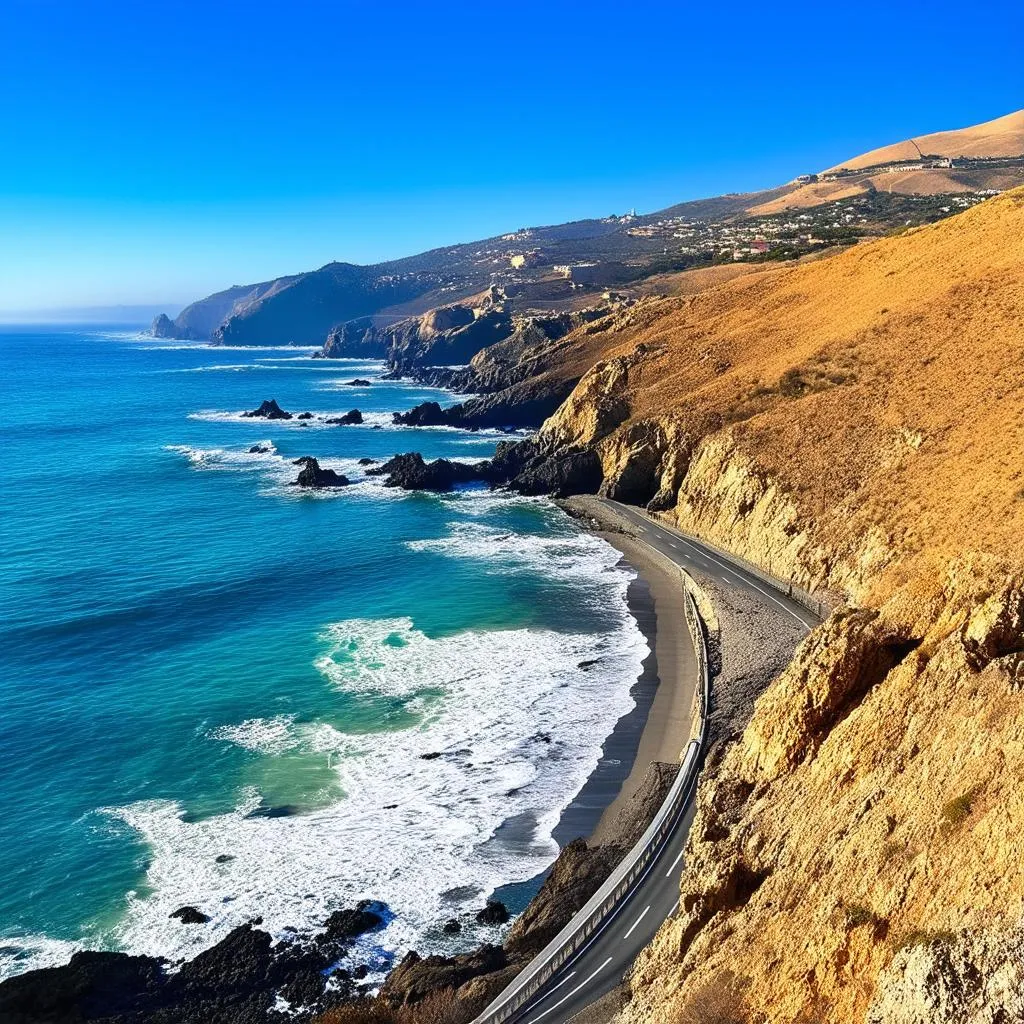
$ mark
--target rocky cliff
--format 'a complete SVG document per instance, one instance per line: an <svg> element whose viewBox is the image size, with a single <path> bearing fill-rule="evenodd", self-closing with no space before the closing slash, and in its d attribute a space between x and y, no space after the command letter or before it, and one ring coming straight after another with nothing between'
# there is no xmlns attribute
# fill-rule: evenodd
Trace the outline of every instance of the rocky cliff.
<svg viewBox="0 0 1024 1024"><path fill-rule="evenodd" d="M1020 924L1024 898L1024 807L1017 791L1024 766L1024 712L1019 693L1024 655L1024 568L1016 540L1024 529L1024 476L1016 456L1024 438L1024 192L1017 190L938 225L862 246L816 264L749 276L695 296L641 304L605 326L602 355L539 434L537 447L549 461L583 449L600 458L599 490L649 506L667 519L812 590L828 591L843 607L807 638L786 672L762 695L742 736L711 765L702 786L683 879L680 908L636 966L621 1024L690 1021L988 1021L1021 1019Z"/></svg>

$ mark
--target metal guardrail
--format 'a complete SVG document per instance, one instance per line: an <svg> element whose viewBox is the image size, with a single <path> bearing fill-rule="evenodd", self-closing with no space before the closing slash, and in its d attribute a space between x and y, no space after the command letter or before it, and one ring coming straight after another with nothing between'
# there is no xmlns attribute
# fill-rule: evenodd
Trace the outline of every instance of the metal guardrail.
<svg viewBox="0 0 1024 1024"><path fill-rule="evenodd" d="M648 867L672 833L693 792L707 739L710 704L710 681L706 638L695 600L689 587L684 582L686 619L693 643L698 669L701 722L699 736L688 743L679 771L663 803L643 835L598 890L549 944L525 967L511 984L471 1024L499 1024L508 1020L534 997L560 968L582 955L592 940L645 875Z"/></svg>

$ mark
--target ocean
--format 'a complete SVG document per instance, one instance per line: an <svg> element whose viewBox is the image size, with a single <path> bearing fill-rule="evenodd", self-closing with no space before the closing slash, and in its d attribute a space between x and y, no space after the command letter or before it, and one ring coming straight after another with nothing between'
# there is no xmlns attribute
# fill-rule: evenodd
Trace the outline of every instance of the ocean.
<svg viewBox="0 0 1024 1024"><path fill-rule="evenodd" d="M390 413L448 394L408 382L383 381L380 362L311 360L310 350L220 348L155 340L124 328L0 328L3 464L0 631L0 978L65 961L77 948L117 949L180 960L208 947L240 923L259 918L274 935L313 931L331 911L368 898L385 904L388 924L352 955L377 973L407 950L455 953L501 934L471 920L496 888L521 895L558 854L551 830L598 763L604 739L629 709L648 646L625 601L632 573L607 543L582 531L551 503L471 488L446 496L385 489L358 461L408 450L466 460L488 457L502 434L391 426ZM243 419L238 413L272 397L293 413L364 412L363 426ZM304 454L354 480L344 490L310 493L289 485ZM184 925L169 914L188 904L211 918L203 925ZM457 937L441 932L452 916L467 924Z"/></svg>

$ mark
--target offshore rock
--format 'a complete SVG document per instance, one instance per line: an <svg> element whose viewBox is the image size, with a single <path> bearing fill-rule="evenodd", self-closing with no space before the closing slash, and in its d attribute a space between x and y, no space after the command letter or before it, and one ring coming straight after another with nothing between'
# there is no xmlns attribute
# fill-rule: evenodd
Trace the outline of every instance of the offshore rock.
<svg viewBox="0 0 1024 1024"><path fill-rule="evenodd" d="M196 908L191 906L184 906L173 912L169 916L180 921L184 924L200 924L207 923L210 919L207 915L203 913Z"/></svg>
<svg viewBox="0 0 1024 1024"><path fill-rule="evenodd" d="M360 410L354 409L339 417L325 419L325 423L333 425L355 425L362 424L364 420Z"/></svg>
<svg viewBox="0 0 1024 1024"><path fill-rule="evenodd" d="M426 401L405 413L393 413L393 421L396 425L421 426L453 425L460 426L461 422L451 422L458 419L458 414L453 415L453 411L444 409L435 401ZM456 406L452 408L461 410L461 406Z"/></svg>
<svg viewBox="0 0 1024 1024"><path fill-rule="evenodd" d="M386 476L385 486L414 490L450 491L456 484L471 482L482 479L481 470L477 467L444 459L440 459L427 463L419 453L404 453L396 456L386 462L367 471L368 475Z"/></svg>
<svg viewBox="0 0 1024 1024"><path fill-rule="evenodd" d="M495 900L488 900L484 908L476 914L476 921L481 924L488 925L498 925L506 923L510 918L510 914L507 908L502 902Z"/></svg>
<svg viewBox="0 0 1024 1024"><path fill-rule="evenodd" d="M333 912L324 923L324 938L331 941L348 941L377 928L384 924L384 918L373 910L374 901L362 901L353 909L344 909Z"/></svg>
<svg viewBox="0 0 1024 1024"><path fill-rule="evenodd" d="M293 461L293 465L303 466L293 486L316 489L329 488L338 488L346 486L350 483L347 477L331 469L321 468L316 458L305 456Z"/></svg>
<svg viewBox="0 0 1024 1024"><path fill-rule="evenodd" d="M263 418L271 420L289 420L293 418L292 414L281 409L275 399L264 400L258 408L241 414L247 418Z"/></svg>

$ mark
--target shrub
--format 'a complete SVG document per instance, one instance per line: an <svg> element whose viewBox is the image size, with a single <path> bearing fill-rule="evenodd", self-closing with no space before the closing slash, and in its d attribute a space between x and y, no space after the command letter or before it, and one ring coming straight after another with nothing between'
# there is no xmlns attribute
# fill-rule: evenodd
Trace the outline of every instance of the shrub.
<svg viewBox="0 0 1024 1024"><path fill-rule="evenodd" d="M805 391L807 387L798 370L792 368L784 372L778 383L778 390L781 395L788 398L793 398L800 397Z"/></svg>
<svg viewBox="0 0 1024 1024"><path fill-rule="evenodd" d="M846 927L851 929L878 922L878 917L871 909L861 904L847 904L843 909Z"/></svg>
<svg viewBox="0 0 1024 1024"><path fill-rule="evenodd" d="M743 983L730 972L721 972L698 988L688 997L674 1024L747 1024L751 1019L750 1009L742 993Z"/></svg>
<svg viewBox="0 0 1024 1024"><path fill-rule="evenodd" d="M950 942L956 937L952 931L944 929L927 929L915 928L904 934L898 943L896 948L899 950L941 942Z"/></svg>
<svg viewBox="0 0 1024 1024"><path fill-rule="evenodd" d="M960 825L969 817L977 790L973 788L947 802L942 808L942 816L947 828L954 829Z"/></svg>

